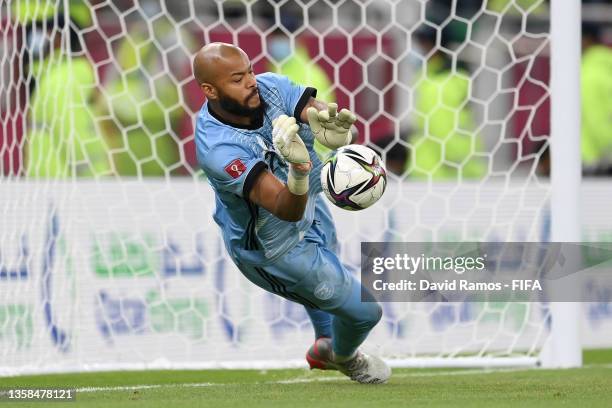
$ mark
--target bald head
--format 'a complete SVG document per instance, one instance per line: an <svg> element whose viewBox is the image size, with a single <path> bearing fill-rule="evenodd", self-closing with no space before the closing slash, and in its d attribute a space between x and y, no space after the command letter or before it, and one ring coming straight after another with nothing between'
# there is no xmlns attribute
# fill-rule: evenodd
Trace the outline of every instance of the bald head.
<svg viewBox="0 0 612 408"><path fill-rule="evenodd" d="M214 84L221 73L227 73L236 68L237 61L249 61L248 57L244 51L238 47L227 43L214 42L206 45L197 52L194 58L193 65L193 70L194 76L199 84L208 83Z"/></svg>
<svg viewBox="0 0 612 408"><path fill-rule="evenodd" d="M216 114L235 123L248 124L254 116L263 117L264 106L259 95L256 77L253 71L251 63L246 53L238 47L225 43L210 43L197 52L193 61L193 73L208 102L210 108L214 110Z"/></svg>

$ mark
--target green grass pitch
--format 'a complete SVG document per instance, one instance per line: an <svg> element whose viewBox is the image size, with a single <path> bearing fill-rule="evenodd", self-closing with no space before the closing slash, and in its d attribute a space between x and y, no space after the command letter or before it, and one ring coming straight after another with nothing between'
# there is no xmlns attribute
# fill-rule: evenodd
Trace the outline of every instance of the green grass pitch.
<svg viewBox="0 0 612 408"><path fill-rule="evenodd" d="M23 387L61 387L77 389L76 402L0 402L0 408L14 406L19 408L48 406L55 407L160 407L167 408L190 407L236 407L245 408L268 407L393 407L397 406L482 407L531 407L554 406L581 407L612 407L612 350L594 350L584 352L584 367L579 369L552 370L536 369L396 369L389 383L384 385L362 385L354 383L334 373L296 369L260 371L248 370L165 371L95 373L31 376L0 378L0 388Z"/></svg>

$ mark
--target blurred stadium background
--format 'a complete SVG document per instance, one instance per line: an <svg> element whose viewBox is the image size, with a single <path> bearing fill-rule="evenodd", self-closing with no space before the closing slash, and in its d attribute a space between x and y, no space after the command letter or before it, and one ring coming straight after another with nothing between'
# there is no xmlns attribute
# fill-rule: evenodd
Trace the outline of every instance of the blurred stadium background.
<svg viewBox="0 0 612 408"><path fill-rule="evenodd" d="M540 0L278 0L208 1L120 0L11 0L0 3L0 152L2 167L0 190L0 375L73 371L154 368L282 367L303 366L302 356L313 335L303 308L265 293L245 281L228 258L211 217L213 196L196 164L193 136L194 118L204 100L191 74L191 57L205 42L224 41L240 45L253 60L255 72L276 71L319 90L319 96L358 113L358 141L380 152L390 173L390 188L376 207L358 214L335 210L342 258L355 272L360 265L360 241L541 241L560 240L553 230L562 220L551 215L551 200L579 203L569 221L579 229L565 241L612 241L612 179L612 6L609 1L583 1L577 10L582 10L582 100L565 100L551 92L551 3ZM409 365L536 365L556 322L549 303L386 303L385 317L368 342L371 349ZM568 332L586 348L612 348L612 289L589 286L600 301L575 305ZM582 111L582 130L557 137L575 147L567 183L550 183L551 99L568 108L572 118ZM583 179L579 186L570 171L582 162ZM602 253L585 253L584 258L599 264ZM574 357L567 365L581 365Z"/></svg>

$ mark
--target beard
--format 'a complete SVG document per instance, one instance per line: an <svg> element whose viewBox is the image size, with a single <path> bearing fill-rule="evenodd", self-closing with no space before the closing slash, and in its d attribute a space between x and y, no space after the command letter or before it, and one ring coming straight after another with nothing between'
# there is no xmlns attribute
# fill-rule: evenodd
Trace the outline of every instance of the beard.
<svg viewBox="0 0 612 408"><path fill-rule="evenodd" d="M219 104L221 108L227 112L239 116L251 118L251 123L253 123L261 120L265 111L266 104L260 94L260 102L259 106L252 108L248 106L248 100L255 95L257 91L248 96L243 103L219 91Z"/></svg>

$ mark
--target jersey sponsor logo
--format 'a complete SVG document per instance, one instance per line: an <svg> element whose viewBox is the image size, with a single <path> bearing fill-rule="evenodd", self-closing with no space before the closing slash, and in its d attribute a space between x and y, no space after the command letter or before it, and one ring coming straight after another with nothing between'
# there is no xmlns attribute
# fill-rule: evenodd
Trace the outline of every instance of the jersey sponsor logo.
<svg viewBox="0 0 612 408"><path fill-rule="evenodd" d="M233 178L236 179L240 177L246 170L246 166L240 159L236 159L233 161L224 168L227 173Z"/></svg>

